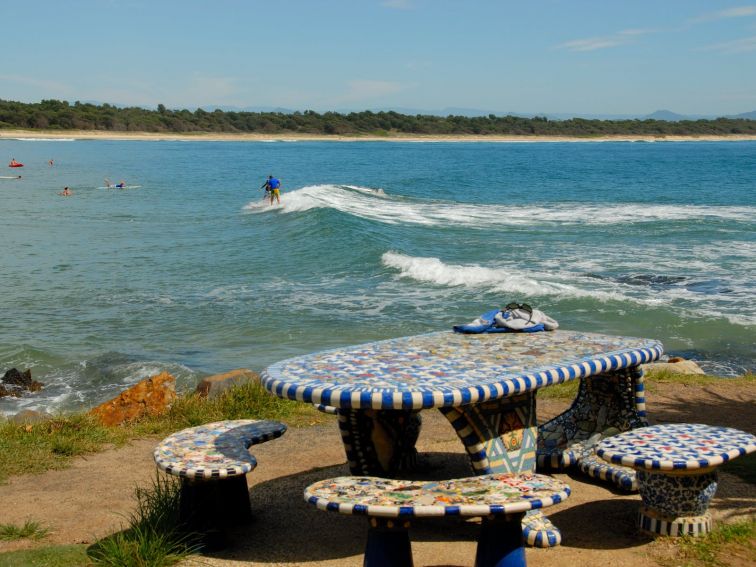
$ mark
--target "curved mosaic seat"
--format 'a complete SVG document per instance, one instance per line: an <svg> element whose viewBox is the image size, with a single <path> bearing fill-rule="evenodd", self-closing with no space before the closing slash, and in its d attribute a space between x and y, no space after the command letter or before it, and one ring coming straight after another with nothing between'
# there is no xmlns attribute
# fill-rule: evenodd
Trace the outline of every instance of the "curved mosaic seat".
<svg viewBox="0 0 756 567"><path fill-rule="evenodd" d="M288 428L283 424L275 421L259 420L227 420L185 429L169 436L158 445L154 452L154 459L159 468L169 474L192 480L211 480L243 475L253 470L257 464L256 460L248 451L249 447L281 436Z"/></svg>
<svg viewBox="0 0 756 567"><path fill-rule="evenodd" d="M632 468L623 466L612 465L600 458L593 451L588 456L578 459L577 467L582 473L595 479L608 482L613 484L618 488L627 492L638 492L638 484L636 472Z"/></svg>
<svg viewBox="0 0 756 567"><path fill-rule="evenodd" d="M608 438L599 443L596 453L599 457L616 465L631 467L637 471L638 487L643 504L639 514L639 528L647 534L672 536L705 534L711 531L712 520L707 508L717 489L718 475L716 467L737 457L756 451L756 436L735 429L698 424L666 424L637 429Z"/></svg>
<svg viewBox="0 0 756 567"><path fill-rule="evenodd" d="M275 421L259 420L227 420L184 429L169 436L158 445L154 452L154 459L159 469L181 478L180 511L180 521L194 531L205 533L216 531L219 526L229 525L248 519L251 514L248 489L245 475L256 467L257 461L247 450L252 446L279 437L287 430L286 425Z"/></svg>
<svg viewBox="0 0 756 567"><path fill-rule="evenodd" d="M570 490L566 484L550 477L531 473L498 473L466 478L437 481L408 481L369 477L340 477L316 482L305 489L304 499L321 510L371 517L365 553L364 565L368 567L390 565L399 567L412 565L411 549L407 530L413 517L483 517L475 564L479 567L526 565L521 524L524 514L530 510L539 509L561 502L569 496Z"/></svg>
<svg viewBox="0 0 756 567"><path fill-rule="evenodd" d="M538 449L536 458L538 470L547 471L562 470L575 466L583 473L595 479L611 483L622 490L637 491L636 473L632 469L605 462L596 456L595 449L601 440L623 432L647 426L643 375L640 368L635 367L581 379L576 399L567 411L539 427Z"/></svg>

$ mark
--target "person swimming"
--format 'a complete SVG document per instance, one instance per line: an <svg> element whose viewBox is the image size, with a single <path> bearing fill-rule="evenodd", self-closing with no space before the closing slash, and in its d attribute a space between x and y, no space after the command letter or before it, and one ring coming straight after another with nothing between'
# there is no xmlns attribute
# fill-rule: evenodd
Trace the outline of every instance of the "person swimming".
<svg viewBox="0 0 756 567"><path fill-rule="evenodd" d="M73 195L73 194L72 190L71 192L68 186L65 186L62 192L59 192L59 195L64 196L69 196Z"/></svg>

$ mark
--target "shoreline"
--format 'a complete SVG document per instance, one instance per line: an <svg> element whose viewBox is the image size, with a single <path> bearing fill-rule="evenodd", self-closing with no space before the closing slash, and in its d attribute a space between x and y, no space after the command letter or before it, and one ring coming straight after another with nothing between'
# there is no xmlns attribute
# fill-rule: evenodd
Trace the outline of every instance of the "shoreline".
<svg viewBox="0 0 756 567"><path fill-rule="evenodd" d="M476 135L404 135L400 134L387 136L327 135L284 133L267 134L259 133L160 133L138 132L113 132L82 130L49 131L41 130L0 130L0 139L43 139L48 140L73 139L77 140L146 141L230 141L235 142L248 141L253 142L276 141L289 142L306 141L363 142L500 142L505 143L584 142L691 142L756 141L756 135L740 135L724 136L704 135L674 136L628 135L587 137L512 135L492 135L488 136Z"/></svg>

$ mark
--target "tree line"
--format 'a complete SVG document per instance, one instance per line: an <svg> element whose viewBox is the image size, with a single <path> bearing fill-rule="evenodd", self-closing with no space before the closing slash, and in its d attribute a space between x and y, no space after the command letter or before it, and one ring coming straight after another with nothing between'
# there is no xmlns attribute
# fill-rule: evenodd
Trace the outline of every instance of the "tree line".
<svg viewBox="0 0 756 567"><path fill-rule="evenodd" d="M420 135L519 135L587 137L613 135L756 135L756 120L733 118L704 119L673 122L652 119L616 120L583 119L551 120L543 116L528 117L491 115L481 117L418 115L407 115L391 111L383 112L362 111L343 114L335 112L318 113L311 110L291 112L250 112L190 110L171 110L160 104L156 111L138 107L118 107L108 104L72 103L52 99L34 103L0 100L0 129L88 130L118 132L183 133L282 133L328 135L359 135L386 136L407 134Z"/></svg>

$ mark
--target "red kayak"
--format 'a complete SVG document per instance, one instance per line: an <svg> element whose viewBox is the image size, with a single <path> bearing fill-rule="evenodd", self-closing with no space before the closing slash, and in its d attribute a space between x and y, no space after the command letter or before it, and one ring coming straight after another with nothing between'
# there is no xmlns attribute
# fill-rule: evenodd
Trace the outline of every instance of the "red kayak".
<svg viewBox="0 0 756 567"><path fill-rule="evenodd" d="M8 165L10 166L8 167L21 167L25 166L21 163L12 163Z"/></svg>

